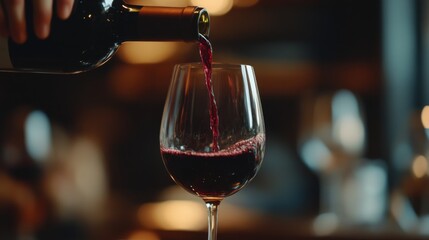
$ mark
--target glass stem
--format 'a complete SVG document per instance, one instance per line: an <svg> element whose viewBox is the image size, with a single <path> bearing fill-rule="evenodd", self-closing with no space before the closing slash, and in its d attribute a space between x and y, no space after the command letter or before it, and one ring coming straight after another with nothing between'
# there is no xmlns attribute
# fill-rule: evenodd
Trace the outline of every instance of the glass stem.
<svg viewBox="0 0 429 240"><path fill-rule="evenodd" d="M220 203L220 201L206 201L206 206L208 210L208 240L217 240L218 216L218 212L217 209Z"/></svg>

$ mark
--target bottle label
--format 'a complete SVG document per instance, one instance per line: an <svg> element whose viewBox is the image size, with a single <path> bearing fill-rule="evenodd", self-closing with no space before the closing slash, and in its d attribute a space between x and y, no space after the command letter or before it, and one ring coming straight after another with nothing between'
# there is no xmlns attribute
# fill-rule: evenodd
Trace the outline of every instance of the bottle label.
<svg viewBox="0 0 429 240"><path fill-rule="evenodd" d="M9 52L8 39L9 38L0 36L0 70L3 69L12 69L13 67L10 56Z"/></svg>

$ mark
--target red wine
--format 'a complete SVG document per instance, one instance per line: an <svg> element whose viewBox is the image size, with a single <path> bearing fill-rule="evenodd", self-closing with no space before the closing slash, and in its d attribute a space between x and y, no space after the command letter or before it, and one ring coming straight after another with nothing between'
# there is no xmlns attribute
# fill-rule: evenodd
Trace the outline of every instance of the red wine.
<svg viewBox="0 0 429 240"><path fill-rule="evenodd" d="M69 19L61 20L56 17L53 18L50 36L45 40L37 39L32 28L32 9L26 9L28 23L28 40L23 44L17 44L10 40L0 38L0 48L6 51L0 51L0 71L18 71L64 73L75 73L89 70L102 65L111 58L121 43L127 41L198 41L199 34L208 34L209 28L209 19L208 14L204 9L197 7L174 8L170 7L153 7L139 6L127 4L122 0L81 0L75 1L73 10ZM31 6L31 1L26 1L26 6Z"/></svg>
<svg viewBox="0 0 429 240"><path fill-rule="evenodd" d="M200 56L202 63L205 75L205 80L209 97L209 107L210 127L212 131L213 138L212 143L212 151L219 151L218 139L219 135L219 119L217 105L215 99L214 91L213 90L211 77L212 73L212 65L213 53L211 44L207 38L200 34L199 41L199 48Z"/></svg>
<svg viewBox="0 0 429 240"><path fill-rule="evenodd" d="M188 191L205 199L221 199L238 191L255 176L259 168L262 158L262 154L265 138L264 134L259 136L239 142L226 149L215 152L204 152L183 151L172 149L166 149L161 146L161 154L167 170L174 181Z"/></svg>

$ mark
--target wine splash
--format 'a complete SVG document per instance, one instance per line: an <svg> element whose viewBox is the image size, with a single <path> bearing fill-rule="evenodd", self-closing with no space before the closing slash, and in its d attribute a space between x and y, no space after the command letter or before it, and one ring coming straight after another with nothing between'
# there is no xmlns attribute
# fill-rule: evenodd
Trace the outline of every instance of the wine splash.
<svg viewBox="0 0 429 240"><path fill-rule="evenodd" d="M218 140L219 134L219 119L217 106L212 85L211 74L212 76L212 61L213 55L212 48L211 44L207 38L200 34L199 37L199 51L204 70L207 89L208 90L209 100L210 105L209 108L210 123L210 127L212 131L212 150L216 152L219 150Z"/></svg>

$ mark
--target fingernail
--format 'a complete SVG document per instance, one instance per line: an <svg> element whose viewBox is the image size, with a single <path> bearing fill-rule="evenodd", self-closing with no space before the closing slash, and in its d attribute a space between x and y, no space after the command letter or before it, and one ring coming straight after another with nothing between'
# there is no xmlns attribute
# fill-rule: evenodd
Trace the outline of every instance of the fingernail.
<svg viewBox="0 0 429 240"><path fill-rule="evenodd" d="M68 18L70 16L72 9L72 5L68 4L64 4L63 6L62 4L62 7L58 9L58 17L64 20Z"/></svg>

